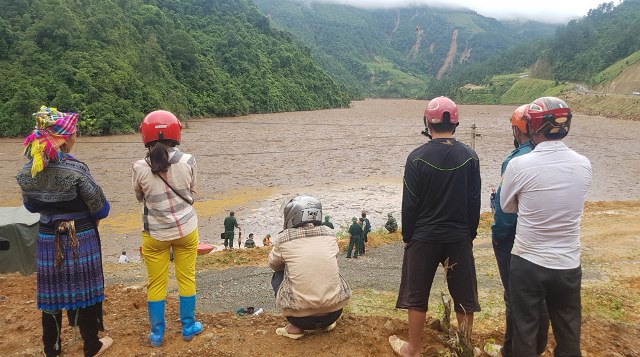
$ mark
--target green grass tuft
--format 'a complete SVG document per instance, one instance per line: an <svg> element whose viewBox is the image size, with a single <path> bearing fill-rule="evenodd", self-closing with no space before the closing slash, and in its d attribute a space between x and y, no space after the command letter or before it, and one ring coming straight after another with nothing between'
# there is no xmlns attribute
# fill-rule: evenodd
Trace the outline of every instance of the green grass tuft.
<svg viewBox="0 0 640 357"><path fill-rule="evenodd" d="M500 104L517 104L528 103L539 97L546 96L560 96L563 91L570 90L574 87L570 84L562 83L555 81L539 79L523 78L514 83L500 98Z"/></svg>

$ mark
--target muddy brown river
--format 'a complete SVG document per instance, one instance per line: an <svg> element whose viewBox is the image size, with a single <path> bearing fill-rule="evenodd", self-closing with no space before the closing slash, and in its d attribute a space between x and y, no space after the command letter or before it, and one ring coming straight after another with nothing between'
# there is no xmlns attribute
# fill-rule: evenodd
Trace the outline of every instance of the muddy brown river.
<svg viewBox="0 0 640 357"><path fill-rule="evenodd" d="M296 194L314 195L322 201L324 213L330 215L337 230L344 229L352 217L366 211L375 230L383 225L389 211L399 219L401 200L403 167L408 153L428 140L419 133L422 129L422 114L427 101L377 99L353 102L350 108L300 112L253 115L243 117L191 119L183 131L181 149L196 156L198 168L198 190L196 208L199 217L201 241L218 245L223 219L231 209L235 211L241 227L243 241L249 233L254 233L259 244L266 233L274 235L281 229L280 206L284 198ZM136 202L131 187L131 163L146 153L138 134L104 137L79 137L72 154L89 165L94 176L105 192L112 205L111 215L100 224L105 259L115 262L121 250L126 250L131 258L138 258L141 205ZM639 122L575 114L569 136L565 140L567 145L592 160L593 184L588 195L590 201L640 199L640 146L636 142L640 129ZM475 148L481 160L483 212L489 210L489 192L499 184L500 165L504 157L513 147L509 119L515 106L460 106L460 123L455 137L468 144L472 145L472 124L476 126ZM5 183L0 193L0 206L17 206L21 204L20 192L13 176L25 162L20 139L0 139L1 180Z"/></svg>

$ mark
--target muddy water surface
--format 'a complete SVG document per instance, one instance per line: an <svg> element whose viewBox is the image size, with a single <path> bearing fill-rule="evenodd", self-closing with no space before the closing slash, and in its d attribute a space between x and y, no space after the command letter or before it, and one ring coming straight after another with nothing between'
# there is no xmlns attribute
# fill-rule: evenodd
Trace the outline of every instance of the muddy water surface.
<svg viewBox="0 0 640 357"><path fill-rule="evenodd" d="M229 210L234 210L242 228L243 239L252 231L259 242L266 233L274 235L281 229L280 206L284 198L296 194L312 194L322 201L325 214L331 215L336 229L344 229L351 218L365 209L375 230L383 225L389 211L399 218L401 200L403 167L408 154L428 139L421 135L422 115L426 102L407 100L369 100L353 102L350 108L301 112L255 115L233 118L191 119L183 133L181 149L196 156L198 167L198 191L196 207L200 221L201 241L218 244L223 220ZM106 137L80 137L72 153L88 165L112 204L111 216L101 223L103 247L107 259L115 261L121 250L127 250L134 259L140 242L139 232L141 206L136 201L131 189L130 174L132 162L144 156L145 150L138 135ZM592 161L594 181L588 197L590 201L640 199L640 146L636 142L640 129L640 123L578 114L574 118L570 134L565 140L568 145ZM508 121L514 106L460 106L460 125L456 133L457 139L472 145L471 126L476 125L475 147L481 160L483 187L483 211L489 210L489 192L499 184L500 165L504 157L513 147ZM19 189L13 177L23 164L21 139L0 139L1 180L6 183L0 193L0 206L16 206L21 204Z"/></svg>

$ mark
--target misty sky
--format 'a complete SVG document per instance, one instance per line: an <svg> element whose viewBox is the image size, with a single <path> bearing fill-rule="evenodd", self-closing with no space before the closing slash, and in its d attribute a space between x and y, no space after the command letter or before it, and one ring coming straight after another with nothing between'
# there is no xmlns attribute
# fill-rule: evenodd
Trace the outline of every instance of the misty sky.
<svg viewBox="0 0 640 357"><path fill-rule="evenodd" d="M496 18L501 20L526 19L549 23L565 23L572 19L578 18L586 15L589 10L596 7L601 3L611 1L597 0L315 0L317 1L346 4L366 8L381 8L398 7L414 5L445 6L455 6L464 7L473 10L482 15ZM612 0L616 5L620 0Z"/></svg>

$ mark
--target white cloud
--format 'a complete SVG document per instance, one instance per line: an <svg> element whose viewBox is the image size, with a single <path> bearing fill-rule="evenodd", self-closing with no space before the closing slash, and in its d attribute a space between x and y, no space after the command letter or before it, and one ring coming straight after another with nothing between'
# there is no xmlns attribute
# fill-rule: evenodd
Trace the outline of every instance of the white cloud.
<svg viewBox="0 0 640 357"><path fill-rule="evenodd" d="M311 0L322 2L345 4L363 8L392 8L419 5L425 5L441 7L462 7L470 9L484 16L492 17L502 20L512 20L516 19L531 20L549 23L565 23L572 19L578 18L586 15L590 9L597 7L600 3L607 2L603 0L507 0L383 0ZM615 0L614 3L618 4L620 0Z"/></svg>

